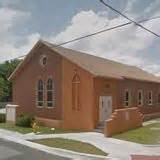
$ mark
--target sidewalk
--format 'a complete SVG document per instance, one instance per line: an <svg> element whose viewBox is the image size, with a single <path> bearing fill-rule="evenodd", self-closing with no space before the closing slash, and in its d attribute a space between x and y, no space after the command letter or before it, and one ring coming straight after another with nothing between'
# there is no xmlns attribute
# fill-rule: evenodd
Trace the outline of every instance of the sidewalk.
<svg viewBox="0 0 160 160"><path fill-rule="evenodd" d="M75 133L48 135L43 135L29 136L25 138L30 139L34 139L53 138L57 138L57 137L61 138L65 138L82 141L83 142L89 143L93 145L94 145L102 150L107 153L109 153L110 158L111 157L115 157L121 159L126 160L130 159L130 155L160 155L160 145L150 146L146 146L144 145L131 142L120 140L112 138L105 138L103 134L94 132L90 132L88 133Z"/></svg>
<svg viewBox="0 0 160 160"><path fill-rule="evenodd" d="M28 147L36 149L42 151L46 152L50 154L56 155L62 157L68 158L72 160L119 160L117 159L101 156L88 154L75 152L63 149L61 149L50 147L43 145L31 142L26 140L21 137L22 138L18 138L17 135L15 136L4 135L0 130L0 138L4 139L8 141L11 141L16 143L21 144Z"/></svg>
<svg viewBox="0 0 160 160"><path fill-rule="evenodd" d="M0 129L0 136L4 136L3 135L10 137L14 139L18 139L24 142L30 143L32 142L28 142L25 140L45 139L48 138L65 138L82 141L83 142L89 143L99 148L104 151L104 152L109 153L109 157L114 157L115 159L122 160L130 160L130 155L160 155L160 145L155 145L151 146L143 145L131 142L123 141L124 140L119 140L112 138L105 138L103 134L94 132L82 133L75 133L57 134L41 135L27 134L25 135L13 132ZM54 150L56 149L51 148Z"/></svg>

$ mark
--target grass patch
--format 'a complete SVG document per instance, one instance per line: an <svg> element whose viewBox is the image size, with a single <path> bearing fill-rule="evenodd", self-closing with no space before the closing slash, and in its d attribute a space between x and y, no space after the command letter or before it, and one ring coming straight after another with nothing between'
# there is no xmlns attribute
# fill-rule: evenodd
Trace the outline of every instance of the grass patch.
<svg viewBox="0 0 160 160"><path fill-rule="evenodd" d="M33 141L33 142L49 146L49 147L60 148L70 150L77 152L92 154L98 155L107 156L107 153L106 153L94 146L88 143L86 143L74 140L59 138L54 138L50 139L36 140Z"/></svg>
<svg viewBox="0 0 160 160"><path fill-rule="evenodd" d="M132 130L119 134L113 136L113 138L114 138L130 141L143 144L160 144L160 122L155 122L157 123L150 124L146 126L145 126Z"/></svg>
<svg viewBox="0 0 160 160"><path fill-rule="evenodd" d="M23 127L17 126L11 123L0 123L0 128L12 131L15 131L20 133L25 134L33 132L32 128ZM49 134L53 133L57 134L66 133L78 133L83 131L77 130L67 130L59 128L55 128L55 129L54 133L52 130L51 132L51 128L43 126L39 126L38 132L40 132L42 134Z"/></svg>

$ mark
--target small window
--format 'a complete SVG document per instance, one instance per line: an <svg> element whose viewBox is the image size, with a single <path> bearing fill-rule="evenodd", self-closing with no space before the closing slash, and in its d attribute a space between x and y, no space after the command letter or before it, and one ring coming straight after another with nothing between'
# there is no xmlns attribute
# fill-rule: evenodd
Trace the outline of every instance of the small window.
<svg viewBox="0 0 160 160"><path fill-rule="evenodd" d="M43 57L42 62L43 65L45 66L47 63L47 58L45 57Z"/></svg>
<svg viewBox="0 0 160 160"><path fill-rule="evenodd" d="M153 103L153 95L152 91L149 91L148 94L148 105L152 105Z"/></svg>
<svg viewBox="0 0 160 160"><path fill-rule="evenodd" d="M158 95L158 104L160 104L160 92Z"/></svg>
<svg viewBox="0 0 160 160"><path fill-rule="evenodd" d="M47 82L47 107L54 107L55 105L55 90L53 81L50 77Z"/></svg>
<svg viewBox="0 0 160 160"><path fill-rule="evenodd" d="M41 66L44 66L42 67L46 66L47 62L47 58L44 54L42 57L41 55L40 62Z"/></svg>
<svg viewBox="0 0 160 160"><path fill-rule="evenodd" d="M138 90L138 106L142 106L143 104L143 91L142 90Z"/></svg>
<svg viewBox="0 0 160 160"><path fill-rule="evenodd" d="M37 106L41 107L44 106L44 85L42 80L39 80L37 86Z"/></svg>
<svg viewBox="0 0 160 160"><path fill-rule="evenodd" d="M124 103L125 107L129 107L130 105L130 100L131 98L129 90L125 90L124 101Z"/></svg>

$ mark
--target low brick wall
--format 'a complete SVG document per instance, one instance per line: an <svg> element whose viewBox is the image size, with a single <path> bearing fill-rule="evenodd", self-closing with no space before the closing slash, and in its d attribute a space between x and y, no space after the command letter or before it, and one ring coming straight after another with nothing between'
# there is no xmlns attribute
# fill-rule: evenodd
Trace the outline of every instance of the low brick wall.
<svg viewBox="0 0 160 160"><path fill-rule="evenodd" d="M60 120L53 120L40 117L35 117L36 121L37 121L43 125L46 126L50 127L61 128L62 126L62 121Z"/></svg>
<svg viewBox="0 0 160 160"><path fill-rule="evenodd" d="M105 123L105 128L104 132L105 136L112 136L113 134L120 133L126 131L130 129L132 129L142 126L143 119L143 115L139 112L138 108L126 108L124 109L119 109L115 110L111 117L111 119L107 120Z"/></svg>
<svg viewBox="0 0 160 160"><path fill-rule="evenodd" d="M139 111L143 114L149 114L160 113L160 106L144 106L142 107L138 107Z"/></svg>
<svg viewBox="0 0 160 160"><path fill-rule="evenodd" d="M139 111L144 115L144 117L143 121L145 121L156 118L160 118L160 106L145 106L141 107L138 107Z"/></svg>
<svg viewBox="0 0 160 160"><path fill-rule="evenodd" d="M147 121L153 119L160 118L160 112L156 113L148 114L144 114L144 116L143 121Z"/></svg>

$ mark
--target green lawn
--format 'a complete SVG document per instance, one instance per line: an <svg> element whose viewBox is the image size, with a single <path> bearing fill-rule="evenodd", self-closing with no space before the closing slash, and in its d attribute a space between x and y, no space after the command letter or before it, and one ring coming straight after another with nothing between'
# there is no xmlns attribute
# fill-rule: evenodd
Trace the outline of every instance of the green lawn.
<svg viewBox="0 0 160 160"><path fill-rule="evenodd" d="M119 134L113 136L113 138L114 138L130 141L143 144L160 144L160 120L158 123L158 121L152 124L148 124L150 125L145 126L132 130Z"/></svg>
<svg viewBox="0 0 160 160"><path fill-rule="evenodd" d="M15 131L20 133L25 134L33 132L32 129L33 128L30 128L20 127L10 123L0 123L0 128L12 131ZM42 126L39 126L38 132L42 133L40 134L45 134L56 133L54 134L67 133L81 132L83 131L77 130L67 130L59 128L55 128L55 131L51 131L51 128Z"/></svg>
<svg viewBox="0 0 160 160"><path fill-rule="evenodd" d="M50 139L36 140L32 141L40 144L46 145L50 147L59 148L70 150L77 152L92 154L107 156L107 154L101 150L90 144L74 140L65 139L61 138L54 138Z"/></svg>

